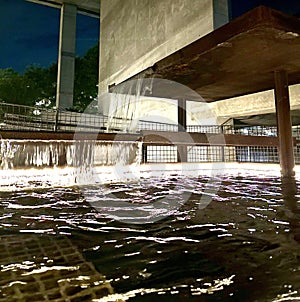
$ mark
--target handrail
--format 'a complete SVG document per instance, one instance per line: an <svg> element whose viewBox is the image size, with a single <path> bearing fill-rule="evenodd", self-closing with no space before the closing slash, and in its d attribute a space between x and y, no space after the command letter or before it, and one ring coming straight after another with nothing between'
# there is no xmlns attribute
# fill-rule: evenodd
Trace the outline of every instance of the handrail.
<svg viewBox="0 0 300 302"><path fill-rule="evenodd" d="M178 125L176 124L153 121L139 120L135 129L129 131L127 130L132 120L128 119L123 119L119 117L111 117L97 113L80 113L68 111L58 108L45 108L38 106L31 106L6 103L0 102L0 130L31 131L51 131L58 132L65 131L74 132L77 128L93 131L106 132L108 128L108 124L109 120L113 119L113 126L109 130L116 133L120 132L137 133L144 130L169 131L174 132L178 131ZM277 128L273 126L249 125L242 128L231 125L187 125L187 132L209 133L234 134L256 136L263 136L272 137L277 136ZM293 126L293 136L300 140L300 126Z"/></svg>

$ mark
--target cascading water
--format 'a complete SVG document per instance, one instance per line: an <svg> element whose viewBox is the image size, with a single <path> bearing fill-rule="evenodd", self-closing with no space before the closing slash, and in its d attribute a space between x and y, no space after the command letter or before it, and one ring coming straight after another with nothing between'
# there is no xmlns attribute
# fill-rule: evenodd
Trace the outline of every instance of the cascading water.
<svg viewBox="0 0 300 302"><path fill-rule="evenodd" d="M1 140L0 151L0 167L3 169L8 169L13 167L13 160L16 152L18 148L18 146L14 146L10 141L6 140Z"/></svg>
<svg viewBox="0 0 300 302"><path fill-rule="evenodd" d="M100 141L89 140L63 141L50 141L42 140L38 141L28 140L1 140L0 149L0 178L1 182L0 186L2 189L11 186L26 187L38 182L38 185L42 185L47 184L47 186L58 185L66 186L79 184L93 184L93 182L115 181L112 171L116 171L116 166L121 167L139 166L140 151L140 143L132 142Z"/></svg>
<svg viewBox="0 0 300 302"><path fill-rule="evenodd" d="M103 97L109 104L109 111L107 125L107 132L109 132L117 130L121 132L134 133L138 130L138 124L139 118L144 114L140 112L139 103L143 101L143 99L146 95L151 94L153 83L153 79L147 79L147 81L143 78L131 81L119 85L113 88L111 93L100 96L100 100Z"/></svg>
<svg viewBox="0 0 300 302"><path fill-rule="evenodd" d="M92 166L107 166L119 164L128 165L137 162L137 152L138 144L133 142L118 142L96 141L46 141L2 140L0 148L1 164L2 169L44 167L64 167L62 166L76 167L81 166L85 168Z"/></svg>

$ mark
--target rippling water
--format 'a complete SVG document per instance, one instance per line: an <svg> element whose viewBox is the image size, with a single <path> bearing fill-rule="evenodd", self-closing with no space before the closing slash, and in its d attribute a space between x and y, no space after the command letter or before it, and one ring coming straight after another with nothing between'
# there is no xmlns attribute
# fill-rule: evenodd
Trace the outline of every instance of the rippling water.
<svg viewBox="0 0 300 302"><path fill-rule="evenodd" d="M115 301L119 298L131 301L294 301L300 301L300 206L297 188L300 182L282 184L281 179L276 177L249 177L226 175L217 180L218 190L210 202L203 206L203 188L207 183L207 177L192 178L146 179L139 182L124 184L112 184L99 187L92 186L88 188L53 188L1 193L0 231L2 236L16 234L21 240L25 233L34 234L42 239L45 234L54 239L64 235L81 251L87 261L91 261L100 273L105 275L117 293L97 301ZM180 206L171 209L165 217L152 223L142 223L128 224L114 219L116 209L111 205L119 199L128 204L129 210L133 204L141 204L144 208L160 200L176 200ZM94 207L90 196L106 199L112 197L110 205L101 209L99 202ZM188 193L188 200L183 200L184 193Z"/></svg>

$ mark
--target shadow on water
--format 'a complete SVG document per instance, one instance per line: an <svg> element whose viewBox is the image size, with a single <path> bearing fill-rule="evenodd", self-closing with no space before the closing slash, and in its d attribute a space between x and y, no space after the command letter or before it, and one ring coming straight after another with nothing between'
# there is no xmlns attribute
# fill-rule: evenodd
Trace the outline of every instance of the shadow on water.
<svg viewBox="0 0 300 302"><path fill-rule="evenodd" d="M96 250L86 249L85 254L87 258L93 261L100 271L103 271L112 278L112 282L117 291L125 293L135 288L161 288L160 301L199 301L200 296L202 301L288 301L283 299L294 298L300 288L299 272L300 268L298 239L299 231L297 184L295 180L290 181L273 178L261 180L238 177L235 179L225 180L213 201L204 209L199 212L197 198L192 194L190 200L173 216L148 226L141 226L132 228L125 224L112 222L115 231L110 231L110 242L102 245ZM137 295L129 301L153 301L158 293L144 295ZM132 229L127 236L122 236L123 228ZM119 250L116 254L112 255L114 248Z"/></svg>
<svg viewBox="0 0 300 302"><path fill-rule="evenodd" d="M300 243L300 196L298 195L298 191L296 179L293 177L285 177L287 178L282 178L281 189L284 202L286 210L286 216L288 217L290 225L290 229L292 238L297 242Z"/></svg>

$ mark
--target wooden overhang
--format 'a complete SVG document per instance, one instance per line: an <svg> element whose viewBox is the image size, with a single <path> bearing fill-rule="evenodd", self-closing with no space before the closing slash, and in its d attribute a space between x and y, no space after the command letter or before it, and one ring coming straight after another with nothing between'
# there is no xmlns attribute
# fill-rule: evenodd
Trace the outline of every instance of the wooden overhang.
<svg viewBox="0 0 300 302"><path fill-rule="evenodd" d="M220 100L266 90L274 88L274 70L286 70L290 84L300 83L300 19L263 6L260 6L239 17L163 59L157 62L151 67L137 74L129 80L140 78L158 78L170 80L187 86L196 92L208 102ZM184 89L184 96L171 85L162 83L153 87L152 96L161 97L184 98L189 100L202 101L194 94L187 95Z"/></svg>

